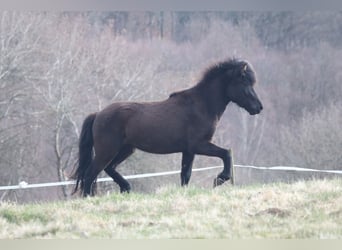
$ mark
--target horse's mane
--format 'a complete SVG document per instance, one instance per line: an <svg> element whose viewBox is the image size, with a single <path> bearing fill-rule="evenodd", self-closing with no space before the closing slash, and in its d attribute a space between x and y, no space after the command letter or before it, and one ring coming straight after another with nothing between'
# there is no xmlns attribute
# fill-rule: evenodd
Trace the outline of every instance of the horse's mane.
<svg viewBox="0 0 342 250"><path fill-rule="evenodd" d="M203 75L201 80L200 80L198 84L204 83L210 81L227 72L230 70L233 72L238 68L247 63L234 58L232 58L227 60L213 65L206 70Z"/></svg>
<svg viewBox="0 0 342 250"><path fill-rule="evenodd" d="M207 83L210 82L220 76L224 75L228 77L230 73L231 74L234 75L234 74L242 72L243 66L248 65L246 69L246 73L251 79L252 77L251 82L252 82L256 81L252 79L256 78L255 77L253 70L252 70L250 65L245 61L239 60L235 58L231 58L226 60L219 63L217 63L211 66L205 70L200 81L193 87L199 86L203 86ZM185 90L178 91L170 94L169 97L172 97L186 94L187 93L189 89L185 89Z"/></svg>

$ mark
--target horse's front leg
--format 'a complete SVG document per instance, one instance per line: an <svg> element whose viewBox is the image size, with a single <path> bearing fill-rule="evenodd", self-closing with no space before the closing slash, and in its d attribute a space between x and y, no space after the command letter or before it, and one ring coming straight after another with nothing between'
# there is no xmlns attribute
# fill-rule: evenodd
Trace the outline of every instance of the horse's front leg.
<svg viewBox="0 0 342 250"><path fill-rule="evenodd" d="M209 156L218 157L222 159L224 166L223 170L214 180L214 187L221 185L225 182L230 179L231 159L230 151L226 149L221 148L209 142L205 142L196 146L195 153L197 154Z"/></svg>
<svg viewBox="0 0 342 250"><path fill-rule="evenodd" d="M181 185L183 186L188 184L191 176L193 160L194 160L194 154L186 152L183 152L182 156L182 160L181 177Z"/></svg>

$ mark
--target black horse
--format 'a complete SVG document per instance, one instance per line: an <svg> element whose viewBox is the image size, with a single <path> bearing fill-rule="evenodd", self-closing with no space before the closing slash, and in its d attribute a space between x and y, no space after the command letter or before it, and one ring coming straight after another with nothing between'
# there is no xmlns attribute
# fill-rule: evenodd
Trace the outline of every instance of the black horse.
<svg viewBox="0 0 342 250"><path fill-rule="evenodd" d="M121 192L130 192L130 184L116 171L116 167L133 153L136 148L150 153L165 154L182 152L181 185L187 185L190 179L195 154L217 157L222 159L224 166L223 170L214 181L218 186L230 179L230 155L228 150L218 147L211 142L216 126L228 103L233 102L248 111L251 116L260 113L263 107L255 92L253 87L256 81L255 73L249 63L234 58L229 60L216 64L207 70L200 81L193 87L170 95L168 99L160 102L140 103L129 102L125 103L114 103L99 112L91 114L86 118L83 124L79 144L79 161L72 178L77 180L74 193L80 188L84 196L93 195L97 176L103 169L120 187Z"/></svg>

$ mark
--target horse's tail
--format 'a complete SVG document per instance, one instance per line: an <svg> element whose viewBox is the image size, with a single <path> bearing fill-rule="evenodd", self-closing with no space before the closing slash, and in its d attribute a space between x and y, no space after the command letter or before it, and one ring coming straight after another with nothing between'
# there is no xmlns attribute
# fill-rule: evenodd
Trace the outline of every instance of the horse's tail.
<svg viewBox="0 0 342 250"><path fill-rule="evenodd" d="M80 186L81 192L84 193L84 186L85 182L86 174L91 166L93 158L93 143L94 145L92 129L93 125L96 115L96 113L92 113L86 118L83 123L79 141L79 154L78 161L76 165L77 166L74 172L71 177L71 178L76 180L76 185L74 189L72 194L75 194Z"/></svg>

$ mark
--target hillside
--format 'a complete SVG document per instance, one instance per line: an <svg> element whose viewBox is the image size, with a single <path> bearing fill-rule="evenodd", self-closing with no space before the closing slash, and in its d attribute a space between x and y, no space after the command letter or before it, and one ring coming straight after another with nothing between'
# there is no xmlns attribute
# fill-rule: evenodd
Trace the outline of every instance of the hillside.
<svg viewBox="0 0 342 250"><path fill-rule="evenodd" d="M233 238L237 239L258 238L325 238L342 239L342 179L302 181L291 184L275 184L239 187L227 185L214 189L167 187L157 190L155 194L142 194L134 193L123 195L115 193L106 196L42 204L19 205L6 203L0 203L0 238L126 238L130 239L143 238Z"/></svg>

